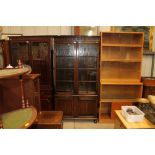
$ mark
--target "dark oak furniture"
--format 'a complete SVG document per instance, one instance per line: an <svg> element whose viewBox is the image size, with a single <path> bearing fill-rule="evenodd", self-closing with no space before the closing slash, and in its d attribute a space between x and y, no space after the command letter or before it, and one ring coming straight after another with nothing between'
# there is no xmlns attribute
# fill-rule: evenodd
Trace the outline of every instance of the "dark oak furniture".
<svg viewBox="0 0 155 155"><path fill-rule="evenodd" d="M39 74L41 75L40 78L41 104L41 110L51 110L53 107L53 95L52 97L53 91L53 87L52 68L52 50L53 46L52 41L53 40L52 37L30 36L20 36L18 37L10 37L10 56L11 62L10 62L13 66L17 66L17 60L20 59L21 59L23 63L31 66L32 68L32 73L35 74Z"/></svg>
<svg viewBox="0 0 155 155"><path fill-rule="evenodd" d="M32 127L36 129L63 129L63 112L61 111L41 111L38 115L37 119L33 125Z"/></svg>
<svg viewBox="0 0 155 155"><path fill-rule="evenodd" d="M96 120L98 112L98 88L99 66L98 62L99 58L99 37L77 36L59 36L54 38L54 75L55 97L55 110L63 111L65 118L84 119L92 119Z"/></svg>

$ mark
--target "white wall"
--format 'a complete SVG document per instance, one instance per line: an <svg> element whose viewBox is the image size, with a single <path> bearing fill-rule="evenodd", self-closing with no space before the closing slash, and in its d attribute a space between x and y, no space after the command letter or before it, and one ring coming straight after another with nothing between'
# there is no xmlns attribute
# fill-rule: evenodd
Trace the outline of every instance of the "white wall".
<svg viewBox="0 0 155 155"><path fill-rule="evenodd" d="M111 26L99 26L99 32L111 31Z"/></svg>
<svg viewBox="0 0 155 155"><path fill-rule="evenodd" d="M2 33L17 34L21 34L25 36L32 35L71 35L72 33L72 27L70 26L3 26L3 28Z"/></svg>

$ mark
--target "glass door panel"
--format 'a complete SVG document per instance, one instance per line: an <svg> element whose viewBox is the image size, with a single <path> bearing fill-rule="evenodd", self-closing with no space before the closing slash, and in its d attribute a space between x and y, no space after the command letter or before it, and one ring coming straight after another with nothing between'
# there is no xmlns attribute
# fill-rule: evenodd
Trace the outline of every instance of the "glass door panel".
<svg viewBox="0 0 155 155"><path fill-rule="evenodd" d="M79 94L96 94L96 82L79 82Z"/></svg>
<svg viewBox="0 0 155 155"><path fill-rule="evenodd" d="M86 56L88 57L80 57L78 58L79 64L79 68L96 68L97 64L97 60L96 57L92 57Z"/></svg>
<svg viewBox="0 0 155 155"><path fill-rule="evenodd" d="M98 44L86 43L80 43L78 47L78 75L79 85L78 90L79 88L79 94L96 94L97 89L96 91L97 85L96 87L97 73L97 63L98 55L99 51Z"/></svg>
<svg viewBox="0 0 155 155"><path fill-rule="evenodd" d="M66 58L62 57L57 57L56 60L57 58L56 64L57 68L74 68L74 57L64 57Z"/></svg>
<svg viewBox="0 0 155 155"><path fill-rule="evenodd" d="M61 80L65 81L63 80L68 81L66 80L73 81L74 79L74 70L72 69L57 69L56 72L56 80Z"/></svg>
<svg viewBox="0 0 155 155"><path fill-rule="evenodd" d="M74 52L75 46L74 44L63 43L61 44L57 44L55 45L56 53L56 91L61 92L73 92L74 86L73 88L74 82L74 54L75 56Z"/></svg>
<svg viewBox="0 0 155 155"><path fill-rule="evenodd" d="M18 61L20 58L24 65L25 64L30 65L29 56L29 43L25 41L26 42L12 42L11 45L11 54L12 64L10 64L14 66L14 67L18 65L17 63L17 59Z"/></svg>
<svg viewBox="0 0 155 155"><path fill-rule="evenodd" d="M78 52L78 56L92 56L97 57L98 55L99 48L98 44L93 43L95 44L89 43L91 44L87 43L80 43L79 46Z"/></svg>
<svg viewBox="0 0 155 155"><path fill-rule="evenodd" d="M96 70L90 69L79 69L79 81L96 81Z"/></svg>
<svg viewBox="0 0 155 155"><path fill-rule="evenodd" d="M74 44L67 44L63 43L65 44L56 44L56 56L60 56L64 57L69 56L74 56Z"/></svg>
<svg viewBox="0 0 155 155"><path fill-rule="evenodd" d="M31 42L32 59L32 63L33 73L37 73L41 74L40 78L40 82L41 84L45 84L45 85L49 83L49 73L50 75L49 68L50 68L49 64L50 60L49 49L49 43L47 42Z"/></svg>
<svg viewBox="0 0 155 155"><path fill-rule="evenodd" d="M59 92L73 92L73 82L66 82L60 81L56 81L56 91Z"/></svg>

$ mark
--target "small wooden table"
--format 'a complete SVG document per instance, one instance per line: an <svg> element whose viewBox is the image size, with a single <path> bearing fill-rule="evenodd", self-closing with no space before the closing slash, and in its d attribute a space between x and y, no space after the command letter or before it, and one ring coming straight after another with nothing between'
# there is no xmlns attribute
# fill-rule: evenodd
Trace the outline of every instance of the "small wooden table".
<svg viewBox="0 0 155 155"><path fill-rule="evenodd" d="M41 111L38 116L36 122L34 124L34 128L43 129L62 129L63 127L63 112L61 111Z"/></svg>
<svg viewBox="0 0 155 155"><path fill-rule="evenodd" d="M148 120L144 117L144 118L143 122L127 122L125 118L122 116L121 111L122 110L116 110L115 113L116 113L115 126L116 129L144 129L151 128L155 128L155 125Z"/></svg>

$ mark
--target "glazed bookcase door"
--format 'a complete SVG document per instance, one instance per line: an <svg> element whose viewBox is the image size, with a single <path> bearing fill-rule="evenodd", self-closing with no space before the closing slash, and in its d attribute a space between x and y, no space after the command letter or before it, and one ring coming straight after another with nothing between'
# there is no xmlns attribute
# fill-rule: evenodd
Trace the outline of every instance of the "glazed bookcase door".
<svg viewBox="0 0 155 155"><path fill-rule="evenodd" d="M73 93L74 91L74 64L75 48L75 44L71 43L59 43L61 44L56 44L56 53L55 57L56 61L56 73L55 77L56 81L56 92L64 92Z"/></svg>
<svg viewBox="0 0 155 155"><path fill-rule="evenodd" d="M30 62L30 55L29 50L30 46L29 45L29 41L14 41L12 42L11 43L11 58L12 62L11 65L16 66L18 65L17 62L18 59L22 59L21 60L24 64L31 65Z"/></svg>
<svg viewBox="0 0 155 155"><path fill-rule="evenodd" d="M45 41L32 41L31 44L31 58L32 56L31 60L33 71L33 73L37 73L41 74L40 79L40 84L43 85L48 85L50 82L50 75L51 77L50 73L51 73L49 69L50 68L49 64L50 66L50 57L49 46L49 42Z"/></svg>
<svg viewBox="0 0 155 155"><path fill-rule="evenodd" d="M81 94L97 94L97 72L98 54L99 48L98 44L88 43L79 43L78 46L78 80L78 93Z"/></svg>

